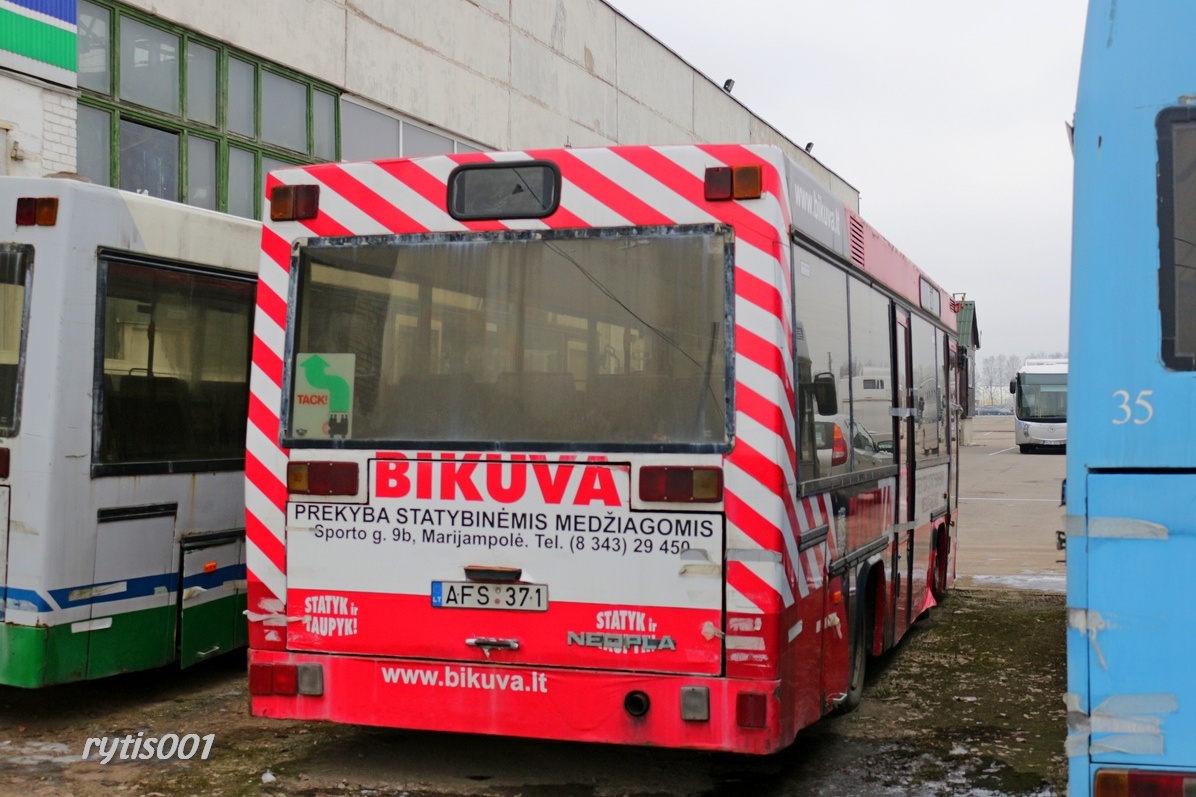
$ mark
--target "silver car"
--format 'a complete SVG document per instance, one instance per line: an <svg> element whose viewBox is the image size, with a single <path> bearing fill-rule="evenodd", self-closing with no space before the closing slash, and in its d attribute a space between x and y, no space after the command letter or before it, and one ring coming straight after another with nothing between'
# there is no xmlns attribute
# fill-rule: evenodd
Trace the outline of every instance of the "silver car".
<svg viewBox="0 0 1196 797"><path fill-rule="evenodd" d="M854 457L854 471L893 463L891 444L887 446L880 444L869 431L859 424L852 424L848 415L838 414L829 416L816 416L814 423L814 437L819 467L819 475L823 477L851 472L853 468L848 454Z"/></svg>

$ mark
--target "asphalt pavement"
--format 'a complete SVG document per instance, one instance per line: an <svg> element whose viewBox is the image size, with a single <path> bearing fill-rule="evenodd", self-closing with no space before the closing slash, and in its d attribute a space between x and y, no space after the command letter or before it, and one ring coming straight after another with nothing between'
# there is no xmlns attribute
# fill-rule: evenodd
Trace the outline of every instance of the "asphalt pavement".
<svg viewBox="0 0 1196 797"><path fill-rule="evenodd" d="M961 447L959 538L956 566L957 581L961 587L995 585L1055 592L1065 592L1064 552L1057 549L1056 532L1064 529L1064 508L1059 504L1066 460L1062 450L1022 454L1014 443L1012 416L981 416L973 419L970 444Z"/></svg>

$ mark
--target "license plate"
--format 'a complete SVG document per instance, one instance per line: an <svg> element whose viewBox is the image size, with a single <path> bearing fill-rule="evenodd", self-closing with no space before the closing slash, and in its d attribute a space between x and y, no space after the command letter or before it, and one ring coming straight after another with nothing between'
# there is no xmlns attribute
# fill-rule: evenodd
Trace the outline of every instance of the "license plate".
<svg viewBox="0 0 1196 797"><path fill-rule="evenodd" d="M1045 445L1062 445L1067 442L1064 440L1044 440L1043 443Z"/></svg>
<svg viewBox="0 0 1196 797"><path fill-rule="evenodd" d="M546 611L548 607L548 590L546 584L507 584L436 581L431 584L431 600L433 608L460 608L541 611Z"/></svg>

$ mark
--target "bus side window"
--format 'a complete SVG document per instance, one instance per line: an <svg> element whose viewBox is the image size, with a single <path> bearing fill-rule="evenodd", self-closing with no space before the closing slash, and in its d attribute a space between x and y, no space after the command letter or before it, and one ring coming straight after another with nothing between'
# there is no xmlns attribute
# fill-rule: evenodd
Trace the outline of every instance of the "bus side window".
<svg viewBox="0 0 1196 797"><path fill-rule="evenodd" d="M840 461L832 446L818 449L814 439L816 423L831 423L847 428L843 414L847 412L848 394L838 388L837 379L850 374L851 368L848 349L848 277L845 271L806 250L795 247L794 326L797 339L798 392L799 478L818 478L849 470L849 463ZM820 383L829 383L830 390L816 387ZM822 401L817 400L817 392L824 389Z"/></svg>
<svg viewBox="0 0 1196 797"><path fill-rule="evenodd" d="M1157 118L1159 157L1158 182L1160 210L1160 241L1159 304L1161 315L1162 353L1165 366L1174 371L1196 371L1196 314L1191 310L1196 304L1196 282L1193 278L1196 255L1191 244L1196 234L1196 224L1193 220L1193 197L1196 180L1192 167L1196 162L1196 115L1191 107L1165 109Z"/></svg>
<svg viewBox="0 0 1196 797"><path fill-rule="evenodd" d="M187 385L177 378L127 375L115 380L104 379L106 388L114 388L105 395L106 414L110 419L107 428L111 436L111 459L115 461L154 461L184 456L190 449L190 432L189 403Z"/></svg>
<svg viewBox="0 0 1196 797"><path fill-rule="evenodd" d="M849 285L852 376L840 379L840 401L845 403L844 413L850 411L854 428L862 431L866 441L853 446L853 471L892 464L894 418L891 411L893 406L892 353L890 330L891 303L888 298L862 280L852 277Z"/></svg>
<svg viewBox="0 0 1196 797"><path fill-rule="evenodd" d="M0 397L7 396L15 396L18 371L18 363L0 363Z"/></svg>
<svg viewBox="0 0 1196 797"><path fill-rule="evenodd" d="M115 256L101 260L104 271L102 346L102 395L97 397L101 413L96 464L162 467L163 463L222 459L232 462L243 459L248 398L248 377L255 284L247 279L174 266L127 261Z"/></svg>

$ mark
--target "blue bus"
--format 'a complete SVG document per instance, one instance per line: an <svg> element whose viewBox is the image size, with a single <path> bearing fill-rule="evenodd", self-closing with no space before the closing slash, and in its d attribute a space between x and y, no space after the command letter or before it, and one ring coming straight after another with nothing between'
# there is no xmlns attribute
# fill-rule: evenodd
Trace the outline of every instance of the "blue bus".
<svg viewBox="0 0 1196 797"><path fill-rule="evenodd" d="M1068 727L1070 797L1196 795L1196 466L1196 46L1196 3L1191 0L1090 0L1073 135L1075 165L1067 479Z"/></svg>

